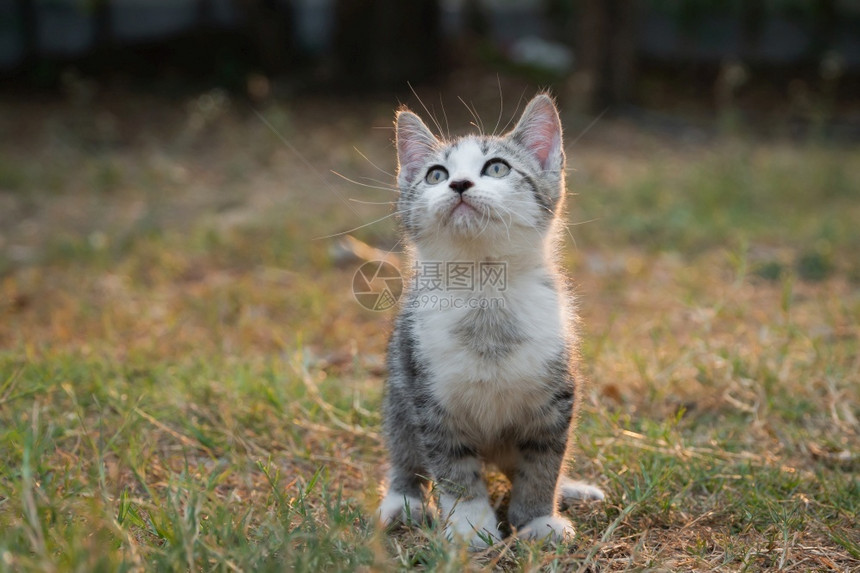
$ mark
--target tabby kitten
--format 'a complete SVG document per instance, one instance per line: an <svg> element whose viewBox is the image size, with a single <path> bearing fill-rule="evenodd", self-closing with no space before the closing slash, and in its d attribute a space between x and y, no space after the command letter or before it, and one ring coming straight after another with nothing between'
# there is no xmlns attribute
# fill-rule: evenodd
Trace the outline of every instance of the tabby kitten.
<svg viewBox="0 0 860 573"><path fill-rule="evenodd" d="M566 539L573 533L573 525L557 511L560 501L567 498L603 498L600 489L562 477L576 410L576 369L577 347L574 310L556 262L564 188L564 157L560 119L552 98L542 93L530 101L514 130L503 136L468 136L453 140L438 140L417 115L403 108L396 116L399 200L398 209L414 262L414 275L387 349L389 374L384 401L384 433L390 457L389 487L378 513L384 523L426 519L429 481L433 481L448 536L480 546L502 538L481 472L483 462L494 464L511 479L512 492L507 521L521 537ZM449 280L452 268L473 269L472 282ZM494 281L480 281L480 271L495 267Z"/></svg>

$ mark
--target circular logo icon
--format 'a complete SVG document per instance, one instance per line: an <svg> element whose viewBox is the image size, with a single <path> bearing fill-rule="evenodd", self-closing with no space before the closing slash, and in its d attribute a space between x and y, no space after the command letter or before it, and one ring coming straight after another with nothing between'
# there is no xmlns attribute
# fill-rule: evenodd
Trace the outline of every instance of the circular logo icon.
<svg viewBox="0 0 860 573"><path fill-rule="evenodd" d="M403 292L403 279L397 267L385 261L368 261L359 267L353 277L352 288L354 297L359 304L368 310L377 311L385 311L395 306Z"/></svg>

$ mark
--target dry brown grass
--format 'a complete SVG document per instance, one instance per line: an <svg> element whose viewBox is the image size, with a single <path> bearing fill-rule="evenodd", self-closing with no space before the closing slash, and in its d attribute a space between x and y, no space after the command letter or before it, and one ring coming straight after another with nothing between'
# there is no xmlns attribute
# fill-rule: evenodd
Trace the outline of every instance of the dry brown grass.
<svg viewBox="0 0 860 573"><path fill-rule="evenodd" d="M389 208L341 200L388 201L392 192L357 187L328 172L390 181L353 148L390 173L394 165L388 130L392 104L316 102L270 104L260 111L268 123L302 155L291 150L250 109L215 93L177 104L141 96L117 98L80 107L54 102L3 102L0 118L0 356L0 568L8 570L187 569L248 570L316 569L685 570L849 571L860 567L860 535L857 531L860 379L860 266L855 254L860 244L860 156L856 149L725 137L690 146L619 121L604 121L570 151L571 223L565 261L577 286L583 323L583 367L591 383L584 397L575 472L607 489L608 501L571 508L580 536L570 546L546 547L508 541L479 556L449 546L434 528L379 533L369 520L384 470L377 425L388 315L365 312L352 298L350 284L357 264L318 237L356 227L387 214ZM361 240L387 250L397 240L389 220L355 231ZM566 117L569 133L585 119Z"/></svg>

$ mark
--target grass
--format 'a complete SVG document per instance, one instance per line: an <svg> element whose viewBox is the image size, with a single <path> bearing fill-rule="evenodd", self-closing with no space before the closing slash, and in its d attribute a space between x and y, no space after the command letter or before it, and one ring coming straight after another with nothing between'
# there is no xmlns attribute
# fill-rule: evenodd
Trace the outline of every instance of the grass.
<svg viewBox="0 0 860 573"><path fill-rule="evenodd" d="M281 103L262 108L263 117L302 152L296 155L243 105L215 92L181 104L128 96L83 109L59 102L4 102L0 166L0 571L273 570L622 570L845 571L860 568L858 457L860 453L860 262L860 153L857 148L724 137L691 146L607 119L569 150L571 202L565 263L577 285L583 319L583 368L591 384L585 392L573 473L606 489L606 503L582 503L568 510L579 531L573 543L556 546L505 542L477 555L446 543L436 526L382 533L371 520L384 470L379 411L388 315L366 312L351 298L350 284L358 263L344 256L334 240L313 240L381 218L389 208L340 200L387 201L391 193L351 185L328 172L388 181L353 146L387 172L394 166L388 131L393 104ZM397 241L387 219L354 232L361 240L387 249ZM492 491L504 496L504 478L493 476Z"/></svg>

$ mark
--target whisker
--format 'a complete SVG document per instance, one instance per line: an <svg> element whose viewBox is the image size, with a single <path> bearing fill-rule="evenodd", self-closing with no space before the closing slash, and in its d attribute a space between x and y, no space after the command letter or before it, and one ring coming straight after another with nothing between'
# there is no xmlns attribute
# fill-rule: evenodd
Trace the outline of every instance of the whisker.
<svg viewBox="0 0 860 573"><path fill-rule="evenodd" d="M578 250L578 245L575 238L570 230L568 226L563 226L567 232L568 236L570 236L574 246L574 248Z"/></svg>
<svg viewBox="0 0 860 573"><path fill-rule="evenodd" d="M509 198L505 200L508 202L521 204L526 205L534 205L541 209L542 209L553 215L555 215L554 211L548 207L541 205L535 201L529 200Z"/></svg>
<svg viewBox="0 0 860 573"><path fill-rule="evenodd" d="M520 96L515 109L512 115L508 121L502 129L502 133L507 132L508 128L515 118L516 118L522 103L526 90L526 88L524 88Z"/></svg>
<svg viewBox="0 0 860 573"><path fill-rule="evenodd" d="M364 159L372 166L382 173L392 178L396 178L393 174L386 171L378 166L368 158L365 154L360 151L357 147L353 146L353 149Z"/></svg>
<svg viewBox="0 0 860 573"><path fill-rule="evenodd" d="M582 130L580 134L571 142L566 145L571 147L577 143L606 113L610 108L607 106L597 117L592 120L586 128Z"/></svg>
<svg viewBox="0 0 860 573"><path fill-rule="evenodd" d="M477 114L476 110L473 110L468 103L463 100L462 97L458 96L459 101L464 105L469 112L472 117L474 121L472 124L478 129L480 134L484 136L484 128L482 122Z"/></svg>
<svg viewBox="0 0 860 573"><path fill-rule="evenodd" d="M501 121L503 113L503 94L499 75L497 72L497 80L499 91L500 104L499 105L499 113L496 124L491 135L496 136L497 134L497 130Z"/></svg>
<svg viewBox="0 0 860 573"><path fill-rule="evenodd" d="M451 139L450 127L447 114L445 108L441 93L440 93L439 97L440 101L440 106L442 110L445 121L446 129L446 133L447 139Z"/></svg>
<svg viewBox="0 0 860 573"><path fill-rule="evenodd" d="M401 236L396 243L387 251L387 255L389 255L393 253L398 246L402 243L403 239ZM397 251L397 252L402 254L404 252L402 249L401 251Z"/></svg>
<svg viewBox="0 0 860 573"><path fill-rule="evenodd" d="M439 138L444 137L444 134L440 125L436 118L427 107L410 82L406 82L412 92L418 100L420 104L425 111L431 119L437 128L439 132Z"/></svg>
<svg viewBox="0 0 860 573"><path fill-rule="evenodd" d="M393 216L405 213L407 211L395 211L380 218L370 222L348 230L341 232L323 236L313 238L313 240L320 240L332 238L352 233L353 232L372 225L380 222Z"/></svg>
<svg viewBox="0 0 860 573"><path fill-rule="evenodd" d="M265 117L262 113L252 106L251 109L261 122L300 160L311 173L314 173L321 182L327 187L358 217L360 217L359 213L349 203L345 198L320 172L299 150L276 129Z"/></svg>
<svg viewBox="0 0 860 573"><path fill-rule="evenodd" d="M546 211L555 217L556 213L552 209L529 200L508 198L505 202L527 205L536 205L537 207ZM564 222L560 220L560 224L566 228L578 226L594 222L599 221L599 217L587 220L575 222Z"/></svg>
<svg viewBox="0 0 860 573"><path fill-rule="evenodd" d="M577 248L576 240L571 231L570 232L570 227L591 222L598 219L586 221L579 223L565 223L559 217L559 223L565 230L573 242L575 247ZM531 201L514 199L509 199L506 201L510 202L522 204L536 205L546 211L555 218L557 214L547 207L543 206Z"/></svg>
<svg viewBox="0 0 860 573"><path fill-rule="evenodd" d="M389 182L384 181L365 176L358 176L357 179L358 179L375 183L395 191L398 191L399 189L397 186Z"/></svg>
<svg viewBox="0 0 860 573"><path fill-rule="evenodd" d="M512 217L512 213L506 206L499 204L491 205L491 209L494 208L498 211L504 210L508 215L509 219L509 223L506 223L501 213L498 218L505 224L507 236L509 243L511 239L510 234L510 227L513 223Z"/></svg>
<svg viewBox="0 0 860 573"><path fill-rule="evenodd" d="M482 209L481 218L479 223L483 221L484 216L486 213L487 221L483 225L478 234L478 236L482 235L486 231L489 226L491 219L490 209L487 209L485 213Z"/></svg>
<svg viewBox="0 0 860 573"><path fill-rule="evenodd" d="M524 221L520 226L529 230L539 239L537 240L542 240L544 236L543 232L536 226L532 225L526 225ZM511 218L511 224L513 224L513 220L514 210L508 209L506 205L505 208L510 214ZM534 202L528 201L518 201L518 202L530 204L535 204ZM548 211L555 218L555 214L550 210L544 207L542 207ZM567 233L570 233L569 229Z"/></svg>
<svg viewBox="0 0 860 573"><path fill-rule="evenodd" d="M349 201L361 204L368 205L395 205L398 203L395 201L386 201L378 202L361 200L353 198L348 198Z"/></svg>
<svg viewBox="0 0 860 573"><path fill-rule="evenodd" d="M559 219L559 224L566 230L568 235L571 239L573 243L574 247L578 249L577 241L570 230L570 227L583 225L589 223L599 220L599 218L590 219L590 220L575 222L565 222Z"/></svg>
<svg viewBox="0 0 860 573"><path fill-rule="evenodd" d="M571 222L562 224L567 227L575 226L573 227L578 226L599 221L601 219L598 217L596 218L595 218L583 221Z"/></svg>
<svg viewBox="0 0 860 573"><path fill-rule="evenodd" d="M332 170L330 172L346 181L356 185L372 189L382 190L392 192L397 192L397 190L393 188L373 185L371 185L349 178L336 171Z"/></svg>

